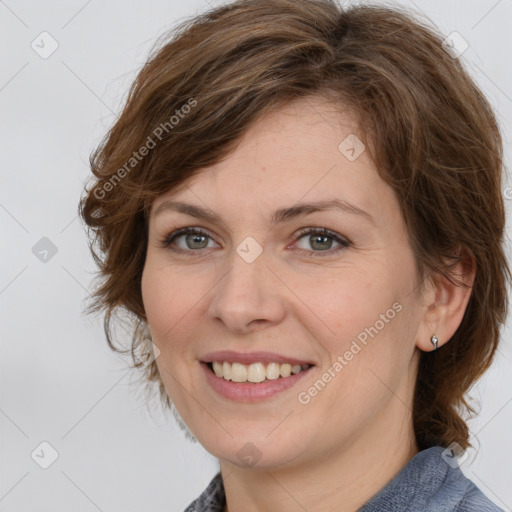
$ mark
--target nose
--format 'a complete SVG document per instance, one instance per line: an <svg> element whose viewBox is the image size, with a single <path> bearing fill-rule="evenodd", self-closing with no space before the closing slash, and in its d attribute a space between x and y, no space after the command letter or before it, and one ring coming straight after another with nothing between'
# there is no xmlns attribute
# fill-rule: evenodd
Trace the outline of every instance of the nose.
<svg viewBox="0 0 512 512"><path fill-rule="evenodd" d="M208 309L208 313L212 319L223 322L226 328L235 333L246 333L279 323L283 319L285 312L284 297L280 296L281 291L285 288L269 267L263 253L255 260L249 263L234 250L230 267L215 289L213 297Z"/></svg>

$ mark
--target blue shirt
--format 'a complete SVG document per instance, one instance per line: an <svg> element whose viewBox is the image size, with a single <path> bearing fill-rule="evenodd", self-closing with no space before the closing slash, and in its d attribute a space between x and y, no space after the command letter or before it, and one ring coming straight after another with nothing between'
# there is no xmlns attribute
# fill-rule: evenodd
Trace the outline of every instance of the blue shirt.
<svg viewBox="0 0 512 512"><path fill-rule="evenodd" d="M393 479L359 509L358 512L505 512L487 498L477 486L463 474L457 464L448 464L441 455L446 448L436 446L424 450L416 454ZM223 512L226 503L223 483L220 471L215 476L201 495L186 508L185 512Z"/></svg>

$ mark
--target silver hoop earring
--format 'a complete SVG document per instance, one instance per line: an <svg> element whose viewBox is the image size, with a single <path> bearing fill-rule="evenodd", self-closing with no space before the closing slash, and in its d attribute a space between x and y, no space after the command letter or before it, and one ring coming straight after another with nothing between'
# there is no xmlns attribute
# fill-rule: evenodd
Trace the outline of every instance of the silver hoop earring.
<svg viewBox="0 0 512 512"><path fill-rule="evenodd" d="M438 347L437 346L439 340L435 334L433 334L431 338L431 342L433 343L434 347L434 351L437 351Z"/></svg>

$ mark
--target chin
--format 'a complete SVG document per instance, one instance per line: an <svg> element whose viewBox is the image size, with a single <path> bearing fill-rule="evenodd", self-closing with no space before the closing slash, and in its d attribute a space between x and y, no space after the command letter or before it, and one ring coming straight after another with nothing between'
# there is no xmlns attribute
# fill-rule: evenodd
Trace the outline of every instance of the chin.
<svg viewBox="0 0 512 512"><path fill-rule="evenodd" d="M300 453L292 440L300 437L292 436L286 431L282 439L277 436L271 440L272 434L265 439L265 435L257 436L236 436L230 437L227 433L220 442L219 439L208 439L198 434L196 437L203 447L214 456L222 461L226 461L241 468L264 470L275 470L293 466L301 456L304 456L304 446L302 442Z"/></svg>

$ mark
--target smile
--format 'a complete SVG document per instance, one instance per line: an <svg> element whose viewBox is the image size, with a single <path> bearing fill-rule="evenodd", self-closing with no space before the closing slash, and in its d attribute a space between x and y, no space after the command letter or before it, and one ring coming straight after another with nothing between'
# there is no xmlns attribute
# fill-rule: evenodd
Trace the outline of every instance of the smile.
<svg viewBox="0 0 512 512"><path fill-rule="evenodd" d="M306 364L302 365L286 363L271 362L266 365L262 362L258 362L248 365L236 362L232 363L225 361L215 361L208 364L209 368L214 372L217 377L230 381L240 383L244 382L259 383L268 380L274 380L288 377L299 373L308 369L312 365Z"/></svg>
<svg viewBox="0 0 512 512"><path fill-rule="evenodd" d="M315 365L292 365L288 363L267 363L266 368L263 363L258 362L247 365L235 362L231 363L215 361L210 363L204 362L200 363L206 381L210 388L218 395L228 400L240 403L253 403L267 400L293 387L314 369ZM216 369L219 374L215 373L214 364Z"/></svg>

